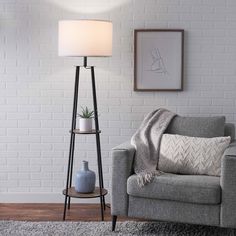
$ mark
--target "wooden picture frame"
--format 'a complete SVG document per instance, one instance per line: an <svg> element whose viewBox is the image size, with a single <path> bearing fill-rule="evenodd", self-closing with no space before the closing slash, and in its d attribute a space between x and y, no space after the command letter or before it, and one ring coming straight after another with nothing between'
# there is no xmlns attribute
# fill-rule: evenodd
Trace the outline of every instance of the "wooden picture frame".
<svg viewBox="0 0 236 236"><path fill-rule="evenodd" d="M184 52L184 29L135 29L134 32L134 91L183 91L183 74Z"/></svg>

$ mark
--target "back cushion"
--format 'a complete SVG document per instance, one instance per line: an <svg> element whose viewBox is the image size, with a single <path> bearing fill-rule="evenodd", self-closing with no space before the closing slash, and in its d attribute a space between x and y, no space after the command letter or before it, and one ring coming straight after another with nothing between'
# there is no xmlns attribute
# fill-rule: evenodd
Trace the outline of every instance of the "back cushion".
<svg viewBox="0 0 236 236"><path fill-rule="evenodd" d="M235 137L235 125L231 123L226 123L225 126L225 132L224 130L225 136L230 136L231 137L231 141L234 141Z"/></svg>
<svg viewBox="0 0 236 236"><path fill-rule="evenodd" d="M187 117L175 116L169 125L165 133L182 135L196 137L201 137L208 138L224 136L225 118L224 116L212 117Z"/></svg>

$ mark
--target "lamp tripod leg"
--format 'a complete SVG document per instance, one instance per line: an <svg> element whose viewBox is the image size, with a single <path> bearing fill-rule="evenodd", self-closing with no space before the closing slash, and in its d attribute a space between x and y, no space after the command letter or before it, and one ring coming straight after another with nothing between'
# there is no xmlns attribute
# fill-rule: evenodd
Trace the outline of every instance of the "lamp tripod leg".
<svg viewBox="0 0 236 236"><path fill-rule="evenodd" d="M76 134L72 133L73 136L72 137L71 152L71 160L70 171L69 184L69 188L73 187L72 186L72 178L73 168L74 152L75 135ZM69 195L68 200L68 209L70 209L71 198Z"/></svg>
<svg viewBox="0 0 236 236"><path fill-rule="evenodd" d="M98 132L99 130L98 116L97 107L96 89L95 80L95 75L94 68L92 65L91 70L92 87L93 97L94 115L95 125L96 133L96 137L97 155L98 169L99 179L100 197L101 211L101 215L102 220L103 222L104 218L105 200L105 198L102 193L104 186L103 179L102 164L101 153L100 140L100 136Z"/></svg>
<svg viewBox="0 0 236 236"><path fill-rule="evenodd" d="M79 81L79 77L80 67L78 66L76 66L76 72L75 79L74 92L73 111L72 117L71 134L70 143L69 156L67 172L67 178L66 185L65 198L64 207L63 220L65 220L66 215L67 201L68 199L68 209L70 209L70 196L68 196L68 190L70 186L71 188L72 182L73 163L74 153L74 149L75 135L74 130L76 127L77 106L78 102L78 93Z"/></svg>

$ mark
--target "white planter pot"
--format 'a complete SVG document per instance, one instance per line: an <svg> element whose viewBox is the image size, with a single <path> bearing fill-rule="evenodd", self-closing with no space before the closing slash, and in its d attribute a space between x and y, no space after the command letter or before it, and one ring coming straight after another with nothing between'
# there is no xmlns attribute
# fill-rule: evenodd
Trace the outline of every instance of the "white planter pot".
<svg viewBox="0 0 236 236"><path fill-rule="evenodd" d="M79 130L83 132L88 132L92 130L92 120L94 119L90 118L80 118L79 121Z"/></svg>

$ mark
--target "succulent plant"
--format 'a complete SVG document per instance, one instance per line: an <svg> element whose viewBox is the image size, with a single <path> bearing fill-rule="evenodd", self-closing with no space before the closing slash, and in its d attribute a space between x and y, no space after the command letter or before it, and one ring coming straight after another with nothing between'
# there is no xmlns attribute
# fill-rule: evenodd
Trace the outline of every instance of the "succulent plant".
<svg viewBox="0 0 236 236"><path fill-rule="evenodd" d="M85 109L84 107L81 107L82 110L80 114L77 115L81 118L87 119L94 118L94 111L93 110L89 110L89 109L86 105Z"/></svg>

